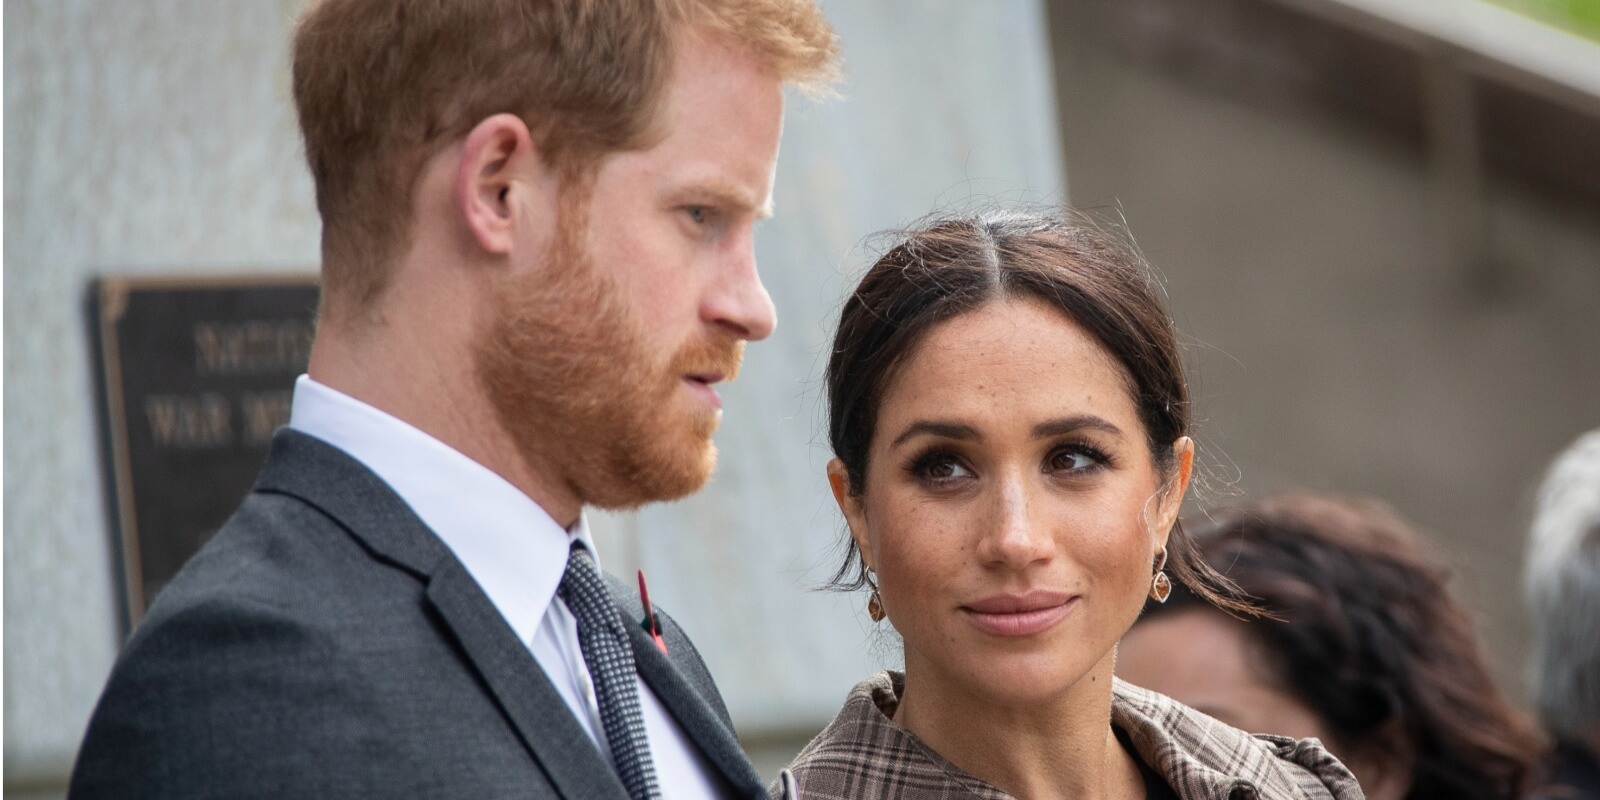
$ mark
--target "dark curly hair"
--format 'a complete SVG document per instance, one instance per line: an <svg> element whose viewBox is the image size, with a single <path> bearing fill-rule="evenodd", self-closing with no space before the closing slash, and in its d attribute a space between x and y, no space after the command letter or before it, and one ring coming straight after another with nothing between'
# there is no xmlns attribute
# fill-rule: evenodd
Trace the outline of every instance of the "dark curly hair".
<svg viewBox="0 0 1600 800"><path fill-rule="evenodd" d="M1529 718L1506 703L1490 677L1467 611L1451 596L1448 570L1419 547L1419 536L1388 507L1376 501L1289 495L1219 514L1189 529L1200 556L1238 585L1274 617L1248 621L1247 629L1266 659L1264 677L1315 711L1328 731L1336 754L1376 746L1378 753L1410 750L1414 757L1409 798L1509 799L1527 791L1540 742ZM1149 603L1140 623L1195 607L1204 601L1179 588L1165 605Z"/></svg>

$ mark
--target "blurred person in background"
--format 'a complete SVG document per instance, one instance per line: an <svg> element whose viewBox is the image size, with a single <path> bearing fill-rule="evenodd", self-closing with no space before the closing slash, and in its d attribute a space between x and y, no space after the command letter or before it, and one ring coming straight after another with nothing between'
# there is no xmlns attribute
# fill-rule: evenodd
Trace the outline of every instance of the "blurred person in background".
<svg viewBox="0 0 1600 800"><path fill-rule="evenodd" d="M1219 612L1202 597L1180 589L1166 605L1151 604L1123 641L1116 674L1130 682L1166 695L1246 730L1320 739L1355 772L1368 798L1379 800L1510 800L1526 794L1539 742L1531 723L1506 703L1492 681L1468 612L1450 594L1448 569L1422 551L1418 535L1388 507L1375 501L1288 495L1212 516L1191 530L1201 557L1256 601L1271 618L1245 620Z"/></svg>
<svg viewBox="0 0 1600 800"><path fill-rule="evenodd" d="M1533 622L1532 692L1537 713L1554 744L1546 785L1540 797L1600 799L1600 429L1583 435L1555 461L1541 487L1533 523L1526 574L1526 596Z"/></svg>
<svg viewBox="0 0 1600 800"><path fill-rule="evenodd" d="M844 306L826 375L833 459L826 472L852 536L835 584L871 590L867 611L876 623L888 618L904 642L904 671L883 672L857 685L833 722L804 749L778 783L794 782L803 798L1173 798L1215 800L1245 796L1291 800L1361 797L1352 775L1316 743L1256 738L1160 696L1113 680L1116 646L1150 596L1165 599L1175 578L1205 602L1247 612L1174 528L1194 463L1186 389L1174 329L1151 270L1122 240L1087 222L1058 215L993 213L934 220L910 232L871 267Z"/></svg>

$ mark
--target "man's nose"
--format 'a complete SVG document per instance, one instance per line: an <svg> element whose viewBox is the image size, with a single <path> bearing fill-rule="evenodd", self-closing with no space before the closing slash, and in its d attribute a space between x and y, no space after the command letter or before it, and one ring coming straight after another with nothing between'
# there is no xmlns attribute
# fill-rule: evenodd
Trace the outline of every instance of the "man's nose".
<svg viewBox="0 0 1600 800"><path fill-rule="evenodd" d="M752 341L759 341L771 335L776 325L776 313L772 300L757 271L753 242L747 235L728 252L715 281L705 299L703 313L707 321L728 330L736 338Z"/></svg>

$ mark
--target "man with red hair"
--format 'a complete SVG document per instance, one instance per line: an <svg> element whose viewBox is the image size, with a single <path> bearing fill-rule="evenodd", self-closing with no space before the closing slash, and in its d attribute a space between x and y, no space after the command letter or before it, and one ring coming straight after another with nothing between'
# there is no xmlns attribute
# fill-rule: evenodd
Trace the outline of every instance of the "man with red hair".
<svg viewBox="0 0 1600 800"><path fill-rule="evenodd" d="M744 342L769 336L776 319L755 269L752 227L769 212L786 83L823 87L836 69L835 37L811 0L322 0L303 16L294 38L293 89L323 222L323 297L309 370L297 383L289 428L279 433L257 486L232 519L165 589L123 651L94 715L74 772L71 797L433 797L644 798L765 796L704 665L680 629L599 571L582 507L628 508L695 492L710 476L721 404L713 385L736 376Z"/></svg>

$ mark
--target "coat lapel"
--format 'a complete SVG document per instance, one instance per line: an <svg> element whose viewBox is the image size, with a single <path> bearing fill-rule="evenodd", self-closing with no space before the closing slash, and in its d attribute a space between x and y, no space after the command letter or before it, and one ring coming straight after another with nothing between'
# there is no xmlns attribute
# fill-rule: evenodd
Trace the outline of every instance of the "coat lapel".
<svg viewBox="0 0 1600 800"><path fill-rule="evenodd" d="M561 795L569 800L627 800L626 790L536 662L470 574L442 542L381 479L348 454L315 438L285 428L275 436L271 452L255 490L294 495L335 519L376 557L410 571L426 584L426 598L437 611L500 708Z"/></svg>
<svg viewBox="0 0 1600 800"><path fill-rule="evenodd" d="M715 713L705 699L695 691L682 674L658 648L651 637L638 625L627 625L638 672L690 738L727 779L739 797L766 799L767 793L759 777L745 755L733 733Z"/></svg>
<svg viewBox="0 0 1600 800"><path fill-rule="evenodd" d="M562 796L570 800L627 800L627 791L582 727L572 717L567 706L549 680L462 565L453 560L434 573L426 594L451 630L529 749L534 753Z"/></svg>

